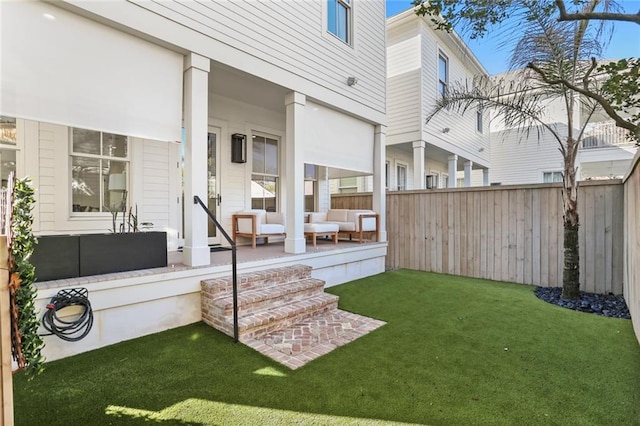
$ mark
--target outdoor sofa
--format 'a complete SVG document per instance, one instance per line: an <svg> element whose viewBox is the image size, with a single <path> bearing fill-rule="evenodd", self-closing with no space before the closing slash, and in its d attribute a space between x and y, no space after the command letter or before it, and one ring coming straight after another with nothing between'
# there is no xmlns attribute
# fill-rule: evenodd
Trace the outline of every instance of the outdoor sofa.
<svg viewBox="0 0 640 426"><path fill-rule="evenodd" d="M363 243L365 234L375 234L376 241L379 241L379 215L371 210L330 209L326 212L313 212L309 214L309 223L330 223L337 224L339 228L339 233L348 234L351 240L353 235L357 235L359 243Z"/></svg>

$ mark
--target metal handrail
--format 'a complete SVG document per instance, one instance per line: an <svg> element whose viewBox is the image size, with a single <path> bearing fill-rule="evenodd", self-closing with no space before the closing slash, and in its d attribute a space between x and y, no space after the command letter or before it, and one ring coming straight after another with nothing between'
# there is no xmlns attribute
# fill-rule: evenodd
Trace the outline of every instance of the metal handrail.
<svg viewBox="0 0 640 426"><path fill-rule="evenodd" d="M199 196L195 195L194 198L194 204L198 204L202 207L216 227L231 246L232 254L232 277L233 299L233 332L234 334L233 339L236 344L238 341L238 306L237 271L236 245L211 212L202 201Z"/></svg>

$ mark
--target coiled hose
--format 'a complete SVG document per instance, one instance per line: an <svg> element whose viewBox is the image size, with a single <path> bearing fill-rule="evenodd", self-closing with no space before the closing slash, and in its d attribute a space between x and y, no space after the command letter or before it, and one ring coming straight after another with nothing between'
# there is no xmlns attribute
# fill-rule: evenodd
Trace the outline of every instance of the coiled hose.
<svg viewBox="0 0 640 426"><path fill-rule="evenodd" d="M57 295L52 298L46 307L47 309L43 316L42 321L43 326L49 333L48 335L55 335L66 341L72 342L81 340L88 334L92 327L94 319L92 309L88 297L88 290L84 288L68 289L59 291ZM83 308L82 312L72 320L63 320L58 315L58 311L71 306L79 306Z"/></svg>

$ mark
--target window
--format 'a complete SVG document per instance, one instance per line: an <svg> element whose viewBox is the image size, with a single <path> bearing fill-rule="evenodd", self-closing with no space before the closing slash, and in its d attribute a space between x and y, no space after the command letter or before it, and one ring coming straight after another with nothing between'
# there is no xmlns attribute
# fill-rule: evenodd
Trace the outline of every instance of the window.
<svg viewBox="0 0 640 426"><path fill-rule="evenodd" d="M546 183L561 182L563 181L562 174L559 170L554 172L543 172L543 182Z"/></svg>
<svg viewBox="0 0 640 426"><path fill-rule="evenodd" d="M16 172L17 134L16 119L12 117L0 116L0 177L2 190L6 188L8 184L8 177L11 172Z"/></svg>
<svg viewBox="0 0 640 426"><path fill-rule="evenodd" d="M125 210L127 205L128 181L128 140L126 136L84 129L73 128L71 132L71 172L72 213L87 213L121 211Z"/></svg>
<svg viewBox="0 0 640 426"><path fill-rule="evenodd" d="M438 60L438 91L441 96L445 96L447 92L448 88L449 75L448 62L448 58L441 53L439 53Z"/></svg>
<svg viewBox="0 0 640 426"><path fill-rule="evenodd" d="M456 182L457 187L465 187L465 185L464 178L458 178L457 177Z"/></svg>
<svg viewBox="0 0 640 426"><path fill-rule="evenodd" d="M358 184L357 177L351 177L347 178L340 178L339 181L339 193L354 193L358 192Z"/></svg>
<svg viewBox="0 0 640 426"><path fill-rule="evenodd" d="M304 206L305 212L312 212L316 211L315 206L316 194L317 170L315 165L305 164L304 189Z"/></svg>
<svg viewBox="0 0 640 426"><path fill-rule="evenodd" d="M407 178L407 169L406 165L397 165L397 190L400 191L406 190Z"/></svg>
<svg viewBox="0 0 640 426"><path fill-rule="evenodd" d="M476 130L481 133L483 133L483 113L482 109L478 109L476 112Z"/></svg>
<svg viewBox="0 0 640 426"><path fill-rule="evenodd" d="M389 161L386 161L385 164L385 189L388 190L390 185L390 172L389 174L390 165Z"/></svg>
<svg viewBox="0 0 640 426"><path fill-rule="evenodd" d="M349 45L351 42L351 0L327 0L328 8L327 21L328 31Z"/></svg>
<svg viewBox="0 0 640 426"><path fill-rule="evenodd" d="M439 188L439 174L435 172L432 171L431 174L426 175L426 179L425 186L426 189L435 189Z"/></svg>
<svg viewBox="0 0 640 426"><path fill-rule="evenodd" d="M277 202L279 179L279 162L278 141L272 138L254 135L252 139L252 165L251 200L251 205L253 209L264 209L270 212L277 212Z"/></svg>
<svg viewBox="0 0 640 426"><path fill-rule="evenodd" d="M448 188L449 184L449 176L446 174L442 174L442 184L441 188Z"/></svg>

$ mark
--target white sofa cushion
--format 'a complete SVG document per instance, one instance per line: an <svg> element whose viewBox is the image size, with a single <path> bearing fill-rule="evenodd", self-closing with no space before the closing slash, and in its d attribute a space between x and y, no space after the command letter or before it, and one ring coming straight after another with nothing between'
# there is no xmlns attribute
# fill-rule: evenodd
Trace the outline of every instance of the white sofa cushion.
<svg viewBox="0 0 640 426"><path fill-rule="evenodd" d="M376 214L370 210L350 210L348 215L349 219L349 222L354 223L355 227L354 231L360 231L359 226L359 216L365 214ZM362 231L376 231L376 217L366 217L368 218L363 218Z"/></svg>
<svg viewBox="0 0 640 426"><path fill-rule="evenodd" d="M257 229L256 235L277 234L281 234L285 233L285 226L281 224L262 224L258 230Z"/></svg>
<svg viewBox="0 0 640 426"><path fill-rule="evenodd" d="M349 220L348 216L349 212L349 210L345 209L330 209L329 211L328 209L326 221L329 222L337 223L342 222L348 222Z"/></svg>
<svg viewBox="0 0 640 426"><path fill-rule="evenodd" d="M252 215L256 216L256 233L259 234L260 232L260 228L264 221L265 221L266 211L261 209L255 209L253 210L246 210L237 212L236 214L241 215ZM238 227L237 232L239 233L252 234L252 220L248 218L238 218Z"/></svg>

